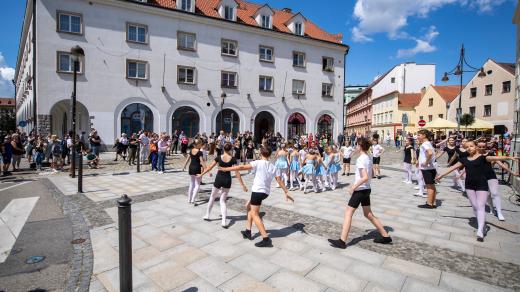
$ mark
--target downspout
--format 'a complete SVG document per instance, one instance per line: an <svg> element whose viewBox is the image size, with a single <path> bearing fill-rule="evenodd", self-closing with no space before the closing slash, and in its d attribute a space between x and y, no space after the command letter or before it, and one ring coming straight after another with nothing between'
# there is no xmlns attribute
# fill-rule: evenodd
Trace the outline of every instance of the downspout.
<svg viewBox="0 0 520 292"><path fill-rule="evenodd" d="M339 133L344 134L345 122L346 118L345 113L345 105L346 107L345 100L345 93L346 73L346 58L349 52L350 47L348 47L344 54L344 68L343 72L344 80L342 87L342 126Z"/></svg>
<svg viewBox="0 0 520 292"><path fill-rule="evenodd" d="M33 70L32 75L33 73L33 129L37 134L39 133L38 129L37 112L37 81L36 66L37 68L36 59L37 52L36 37L36 0L33 0L32 23L32 34L33 52L33 56L32 60Z"/></svg>

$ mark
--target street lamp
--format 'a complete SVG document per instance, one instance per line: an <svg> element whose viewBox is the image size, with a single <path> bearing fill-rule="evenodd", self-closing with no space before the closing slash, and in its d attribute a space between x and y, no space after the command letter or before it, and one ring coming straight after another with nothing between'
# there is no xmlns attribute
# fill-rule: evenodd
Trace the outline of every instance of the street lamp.
<svg viewBox="0 0 520 292"><path fill-rule="evenodd" d="M465 49L463 43L460 52L459 60L455 68L448 72L445 72L442 81L445 82L449 81L448 75L452 75L459 76L460 80L459 98L457 111L456 115L457 125L457 131L460 132L460 120L462 113L461 102L462 98L463 82L463 73L470 73L479 72L478 77L482 78L486 76L483 67L479 68L476 68L468 64L465 58ZM464 65L470 68L465 70ZM447 104L447 109L449 106Z"/></svg>
<svg viewBox="0 0 520 292"><path fill-rule="evenodd" d="M78 168L78 193L82 193L82 162L81 149L77 149L76 130L76 94L77 76L77 72L80 67L80 60L85 56L84 51L82 48L76 45L71 50L71 58L73 62L73 87L71 107L72 117L72 141L73 143L71 169L72 169L71 175L73 179L75 176L76 152L77 150L80 158Z"/></svg>
<svg viewBox="0 0 520 292"><path fill-rule="evenodd" d="M225 99L227 96L225 92L222 92L221 96L221 100L220 113L221 119L220 123L221 129L219 130L223 131L223 119L224 121L223 112L223 108L225 100Z"/></svg>

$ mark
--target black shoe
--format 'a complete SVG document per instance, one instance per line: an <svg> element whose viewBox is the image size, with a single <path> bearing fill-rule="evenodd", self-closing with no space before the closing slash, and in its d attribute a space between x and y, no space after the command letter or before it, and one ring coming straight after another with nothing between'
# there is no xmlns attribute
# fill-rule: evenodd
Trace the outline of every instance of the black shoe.
<svg viewBox="0 0 520 292"><path fill-rule="evenodd" d="M252 240L251 231L252 230L247 230L247 229L243 231L241 231L241 233L244 239L247 239Z"/></svg>
<svg viewBox="0 0 520 292"><path fill-rule="evenodd" d="M377 179L381 179L381 176L377 176Z"/></svg>
<svg viewBox="0 0 520 292"><path fill-rule="evenodd" d="M430 205L426 203L422 205L418 205L418 208L427 209L434 209L438 207L434 205Z"/></svg>
<svg viewBox="0 0 520 292"><path fill-rule="evenodd" d="M484 242L484 238L479 236L477 238L478 243L479 242Z"/></svg>
<svg viewBox="0 0 520 292"><path fill-rule="evenodd" d="M346 242L340 239L335 240L333 239L328 239L328 241L331 245L332 246L337 248L344 249L346 248Z"/></svg>
<svg viewBox="0 0 520 292"><path fill-rule="evenodd" d="M267 238L263 238L262 241L255 243L255 246L258 247L273 247L272 242L272 241L268 236Z"/></svg>
<svg viewBox="0 0 520 292"><path fill-rule="evenodd" d="M342 176L345 176L346 174L347 173L342 173Z"/></svg>
<svg viewBox="0 0 520 292"><path fill-rule="evenodd" d="M384 244L388 244L392 242L392 238L390 236L386 237L381 237L383 236L376 238L373 240L375 243Z"/></svg>
<svg viewBox="0 0 520 292"><path fill-rule="evenodd" d="M350 176L350 173L347 173L347 176Z"/></svg>

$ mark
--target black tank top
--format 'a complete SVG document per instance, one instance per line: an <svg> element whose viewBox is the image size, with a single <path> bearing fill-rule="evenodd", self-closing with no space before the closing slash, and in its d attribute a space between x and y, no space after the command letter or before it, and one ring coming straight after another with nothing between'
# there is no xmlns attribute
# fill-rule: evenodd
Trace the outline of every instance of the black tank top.
<svg viewBox="0 0 520 292"><path fill-rule="evenodd" d="M412 158L411 156L413 148L414 147L408 146L404 148L404 162L407 163L411 163Z"/></svg>
<svg viewBox="0 0 520 292"><path fill-rule="evenodd" d="M460 162L465 166L466 174L465 187L470 190L487 191L489 190L487 181L486 172L487 165L488 163L485 156L482 155L477 158L473 160L468 159L468 156L462 157L460 158Z"/></svg>
<svg viewBox="0 0 520 292"><path fill-rule="evenodd" d="M448 162L451 161L452 157L457 153L458 147L450 148L447 146L443 148L443 152L444 150L448 155ZM449 163L449 166L453 166L454 165L459 161L457 156L453 161Z"/></svg>
<svg viewBox="0 0 520 292"><path fill-rule="evenodd" d="M190 157L189 174L192 175L196 175L201 173L202 167L200 161L200 157L202 157L203 156L202 151L199 150L196 154L192 154L192 151L189 152Z"/></svg>

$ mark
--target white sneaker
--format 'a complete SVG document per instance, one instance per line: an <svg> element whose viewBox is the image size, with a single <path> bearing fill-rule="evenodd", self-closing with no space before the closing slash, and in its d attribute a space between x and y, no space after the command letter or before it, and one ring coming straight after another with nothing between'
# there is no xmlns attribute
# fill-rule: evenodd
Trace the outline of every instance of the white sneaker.
<svg viewBox="0 0 520 292"><path fill-rule="evenodd" d="M162 171L157 172L160 174L164 174L164 172Z"/></svg>
<svg viewBox="0 0 520 292"><path fill-rule="evenodd" d="M501 221L505 221L505 220L504 216L500 213L498 214L497 215L497 216L500 222Z"/></svg>
<svg viewBox="0 0 520 292"><path fill-rule="evenodd" d="M406 180L401 181L404 183L408 183L408 181Z"/></svg>
<svg viewBox="0 0 520 292"><path fill-rule="evenodd" d="M412 184L412 181L405 181L406 184Z"/></svg>
<svg viewBox="0 0 520 292"><path fill-rule="evenodd" d="M419 190L421 188L419 186L415 186L414 188L415 190Z"/></svg>

